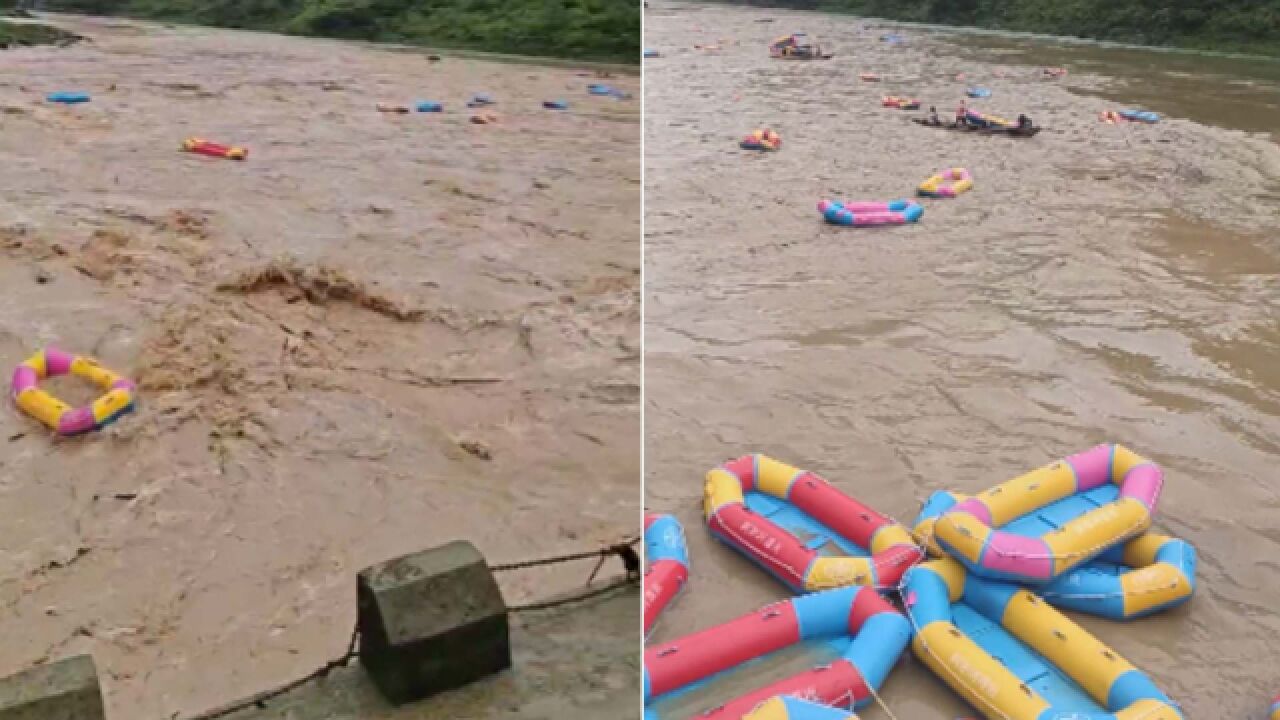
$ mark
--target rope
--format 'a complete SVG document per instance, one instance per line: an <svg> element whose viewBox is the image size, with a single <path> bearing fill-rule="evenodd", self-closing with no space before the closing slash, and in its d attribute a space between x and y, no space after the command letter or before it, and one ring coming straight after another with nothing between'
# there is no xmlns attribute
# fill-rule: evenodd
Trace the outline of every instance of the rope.
<svg viewBox="0 0 1280 720"><path fill-rule="evenodd" d="M892 711L885 702L872 685L872 683L864 683L871 695L890 720L898 720L897 716Z"/></svg>
<svg viewBox="0 0 1280 720"><path fill-rule="evenodd" d="M314 680L325 678L334 669L347 666L358 654L357 646L359 635L359 628L354 628L346 652L340 657L330 661L303 677L274 689L262 692L246 700L193 717L188 720L216 720L249 708L265 709L267 701L272 700ZM176 712L172 717L177 718Z"/></svg>
<svg viewBox="0 0 1280 720"><path fill-rule="evenodd" d="M637 536L622 542L596 550L493 566L491 572L496 573L594 558L599 559L585 584L588 589L566 597L508 607L508 613L528 612L549 609L587 600L641 582L640 559L634 547L641 539ZM261 692L245 700L188 718L188 720L217 720L250 708L265 709L267 702L275 699L314 680L322 679L335 669L346 666L359 655L358 648L359 632L358 625L353 631L345 653L302 677L273 689ZM605 585L593 588L589 587L606 559L615 555L621 558L624 565L625 575ZM175 713L170 718L176 720L179 714Z"/></svg>

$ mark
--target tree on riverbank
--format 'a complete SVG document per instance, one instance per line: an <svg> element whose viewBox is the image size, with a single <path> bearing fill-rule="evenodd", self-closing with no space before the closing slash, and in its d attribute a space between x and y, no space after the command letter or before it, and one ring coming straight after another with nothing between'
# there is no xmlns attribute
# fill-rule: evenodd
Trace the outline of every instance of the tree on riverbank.
<svg viewBox="0 0 1280 720"><path fill-rule="evenodd" d="M631 62L640 61L640 4L638 0L45 0L46 9L108 15L115 14L221 26L353 39L399 42L431 46L465 48L506 53ZM16 0L0 0L0 8L12 7Z"/></svg>
<svg viewBox="0 0 1280 720"><path fill-rule="evenodd" d="M1043 33L1155 45L1167 45L1225 51L1241 51L1280 56L1280 0L728 0L733 3L850 13L891 19Z"/></svg>

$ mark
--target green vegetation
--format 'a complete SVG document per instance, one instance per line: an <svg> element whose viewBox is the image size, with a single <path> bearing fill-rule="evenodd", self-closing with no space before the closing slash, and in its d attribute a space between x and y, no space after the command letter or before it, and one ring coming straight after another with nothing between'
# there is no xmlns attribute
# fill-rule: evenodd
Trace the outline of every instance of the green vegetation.
<svg viewBox="0 0 1280 720"><path fill-rule="evenodd" d="M1248 52L1280 56L1280 0L766 0L755 4L848 13L899 20L1045 33L1151 45L1167 45L1209 50Z"/></svg>
<svg viewBox="0 0 1280 720"><path fill-rule="evenodd" d="M405 43L434 47L463 48L504 53L639 63L641 10L639 0L46 0L46 9L94 14L119 15L305 35ZM14 0L0 0L0 7L13 4Z"/></svg>
<svg viewBox="0 0 1280 720"><path fill-rule="evenodd" d="M0 20L0 49L15 47L72 42L80 38L74 35L49 26L31 23L14 24Z"/></svg>

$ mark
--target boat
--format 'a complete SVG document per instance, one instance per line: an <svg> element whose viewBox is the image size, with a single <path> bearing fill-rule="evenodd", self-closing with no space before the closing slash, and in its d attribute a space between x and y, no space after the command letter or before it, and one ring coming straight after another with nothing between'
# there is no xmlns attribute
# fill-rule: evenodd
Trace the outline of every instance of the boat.
<svg viewBox="0 0 1280 720"><path fill-rule="evenodd" d="M1163 483L1163 473L1156 464L1120 445L1100 445L1032 471L961 501L918 529L971 572L985 578L1037 585L1049 583L1113 547L1145 533L1150 527Z"/></svg>
<svg viewBox="0 0 1280 720"><path fill-rule="evenodd" d="M833 658L830 662L773 683L697 715L698 720L741 720L769 698L798 694L809 700L832 706L857 708L870 702L905 649L912 632L906 618L871 587L850 586L808 594L778 602L724 623L645 650L642 672L644 702L648 706L744 664L803 643Z"/></svg>
<svg viewBox="0 0 1280 720"><path fill-rule="evenodd" d="M806 33L793 33L777 38L769 44L769 52L771 57L781 59L798 59L802 60L829 59L833 57L832 53L824 52L821 46L811 40Z"/></svg>
<svg viewBox="0 0 1280 720"><path fill-rule="evenodd" d="M1076 718L1094 720L1181 720L1185 717L1149 677L1031 591L1011 584L979 578L949 557L920 564L908 571L904 584L904 604L916 634L912 642L913 653L940 678L989 720L1036 720Z"/></svg>
<svg viewBox="0 0 1280 720"><path fill-rule="evenodd" d="M647 560L649 565L643 580L643 628L646 635L650 632L658 617L681 590L688 578L689 560L683 528L672 515L648 513L644 519L644 540Z"/></svg>
<svg viewBox="0 0 1280 720"><path fill-rule="evenodd" d="M1185 603L1194 595L1197 558L1195 548L1185 541L1155 532L1147 532L1137 538L1111 548L1096 558L1036 590L1039 594L1053 606L1116 620L1129 620L1147 616ZM1059 522L1055 518L1071 517L1072 506L1079 512L1080 506L1073 495L1002 527L1026 534L1032 534L1042 530L1044 524ZM948 491L937 491L926 501L913 526L918 538L929 538L932 534L932 522L943 513L968 498ZM1095 490L1091 499L1098 503L1110 502L1119 492L1117 485L1109 484ZM936 543L929 543L930 553L936 557L941 552Z"/></svg>
<svg viewBox="0 0 1280 720"><path fill-rule="evenodd" d="M895 588L906 569L923 558L925 552L915 544L906 528L836 489L822 477L762 455L747 455L708 471L704 488L704 515L712 535L767 570L795 592L800 593L850 585L865 585L881 588ZM835 555L822 554L818 548L834 549ZM798 531L806 536L804 542L795 535Z"/></svg>
<svg viewBox="0 0 1280 720"><path fill-rule="evenodd" d="M925 118L912 118L912 122L922 126L968 133L1014 137L1032 137L1039 133L1042 128L1037 126L1025 127L1012 126L1008 127L997 126L983 127L971 125L960 125L956 123L934 123Z"/></svg>

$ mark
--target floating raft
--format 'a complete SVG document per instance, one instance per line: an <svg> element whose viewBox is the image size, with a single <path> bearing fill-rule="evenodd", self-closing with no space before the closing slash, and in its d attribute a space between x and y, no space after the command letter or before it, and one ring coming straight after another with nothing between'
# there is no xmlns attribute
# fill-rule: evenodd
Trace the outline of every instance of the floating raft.
<svg viewBox="0 0 1280 720"><path fill-rule="evenodd" d="M688 578L689 559L683 528L673 516L664 514L646 514L644 522L644 543L649 567L643 579L644 595L643 619L645 635L649 633L659 616L683 587Z"/></svg>
<svg viewBox="0 0 1280 720"><path fill-rule="evenodd" d="M959 125L955 123L933 123L923 118L912 118L912 122L922 126L967 133L1025 138L1033 137L1041 131L1040 127L1021 128L1016 126L1008 127L995 126L983 127L968 125Z"/></svg>
<svg viewBox="0 0 1280 720"><path fill-rule="evenodd" d="M1043 720L1077 718L1092 720L1183 720L1183 715L1150 678L1032 592L1009 584L985 580L966 572L962 565L948 558L928 562L909 570L904 585L905 605L917 633L912 642L914 654L938 676L990 720Z"/></svg>
<svg viewBox="0 0 1280 720"><path fill-rule="evenodd" d="M798 593L852 585L895 588L906 569L924 557L904 527L838 490L820 476L762 455L748 455L708 471L704 488L704 514L709 529L715 537L746 556ZM817 548L834 546L838 556L823 555ZM795 533L800 532L810 539L802 542Z"/></svg>
<svg viewBox="0 0 1280 720"><path fill-rule="evenodd" d="M1194 593L1197 556L1193 547L1185 541L1156 533L1148 532L1128 542L1112 547L1090 562L1070 571L1036 590L1050 605L1117 620L1129 620L1146 616L1186 603ZM1107 484L1080 495L1071 496L1011 522L1001 528L1021 535L1038 536L1057 528L1064 522L1094 508L1114 502L1119 496L1119 486ZM969 498L940 490L927 500L913 526L918 538L931 537L935 518ZM935 543L930 543L930 552L936 556L941 550Z"/></svg>
<svg viewBox="0 0 1280 720"><path fill-rule="evenodd" d="M1050 582L1117 545L1147 532L1163 485L1163 473L1156 464L1119 445L1102 445L1045 466L966 499L942 513L923 530L944 550L976 575L992 579L1039 585ZM1041 521L1012 527L1013 521L1032 515ZM1111 484L1117 491L1091 496L1089 492Z"/></svg>
<svg viewBox="0 0 1280 720"><path fill-rule="evenodd" d="M856 707L869 703L904 650L912 632L906 618L870 587L845 587L805 595L776 603L725 623L645 650L643 674L644 699L646 704L759 658L801 643L842 641L838 659L744 695L697 716L698 720L742 720L762 703L776 696L798 695L831 706Z"/></svg>

